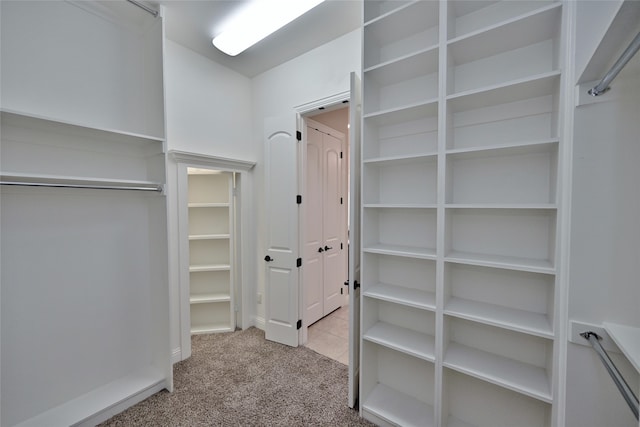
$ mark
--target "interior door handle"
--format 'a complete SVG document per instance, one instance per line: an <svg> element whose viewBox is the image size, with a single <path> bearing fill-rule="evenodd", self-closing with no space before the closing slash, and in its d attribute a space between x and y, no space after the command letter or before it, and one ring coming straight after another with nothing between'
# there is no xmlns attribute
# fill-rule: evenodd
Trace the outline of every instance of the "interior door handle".
<svg viewBox="0 0 640 427"><path fill-rule="evenodd" d="M264 259L267 262L271 262L275 260L268 255L266 255Z"/></svg>
<svg viewBox="0 0 640 427"><path fill-rule="evenodd" d="M324 252L324 250L321 246L318 250L319 254L320 253Z"/></svg>
<svg viewBox="0 0 640 427"><path fill-rule="evenodd" d="M326 246L324 248L325 251L327 251L334 248Z"/></svg>

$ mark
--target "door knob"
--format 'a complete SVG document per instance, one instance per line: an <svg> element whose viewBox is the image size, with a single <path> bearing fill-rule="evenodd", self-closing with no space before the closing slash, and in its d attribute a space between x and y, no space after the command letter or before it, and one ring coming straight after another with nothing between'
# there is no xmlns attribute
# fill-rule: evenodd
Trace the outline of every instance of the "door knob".
<svg viewBox="0 0 640 427"><path fill-rule="evenodd" d="M264 260L267 262L271 262L275 260L268 255L266 256L265 256Z"/></svg>
<svg viewBox="0 0 640 427"><path fill-rule="evenodd" d="M326 246L324 248L325 251L327 251L334 248Z"/></svg>
<svg viewBox="0 0 640 427"><path fill-rule="evenodd" d="M319 254L320 253L324 252L324 250L321 246L318 250Z"/></svg>

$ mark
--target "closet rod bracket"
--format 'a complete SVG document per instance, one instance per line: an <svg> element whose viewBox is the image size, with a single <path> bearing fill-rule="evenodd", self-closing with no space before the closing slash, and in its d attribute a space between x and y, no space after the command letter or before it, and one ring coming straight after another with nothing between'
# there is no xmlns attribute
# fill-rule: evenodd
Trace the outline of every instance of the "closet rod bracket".
<svg viewBox="0 0 640 427"><path fill-rule="evenodd" d="M592 96L598 96L608 91L610 83L615 79L618 74L640 49L640 33L638 33L633 40L625 50L620 57L597 85L588 91L588 94Z"/></svg>

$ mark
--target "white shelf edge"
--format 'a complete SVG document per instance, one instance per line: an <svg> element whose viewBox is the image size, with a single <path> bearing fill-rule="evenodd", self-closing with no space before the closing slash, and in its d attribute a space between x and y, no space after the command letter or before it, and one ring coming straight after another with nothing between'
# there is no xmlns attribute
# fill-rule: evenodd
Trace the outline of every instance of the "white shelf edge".
<svg viewBox="0 0 640 427"><path fill-rule="evenodd" d="M190 241L193 240L223 240L230 239L230 234L202 234L198 235L189 235L188 238Z"/></svg>
<svg viewBox="0 0 640 427"><path fill-rule="evenodd" d="M211 167L218 168L222 170L230 171L238 170L245 171L249 171L255 166L256 162L245 160L206 155L178 150L169 150L168 154L177 162L189 163L195 165L211 168Z"/></svg>
<svg viewBox="0 0 640 427"><path fill-rule="evenodd" d="M125 408L156 392L166 387L166 378L160 370L149 367L145 367L67 402L44 412L20 423L15 427L35 427L59 425L76 425L106 412L111 408L125 404ZM138 396L142 396L140 400L138 400Z"/></svg>
<svg viewBox="0 0 640 427"><path fill-rule="evenodd" d="M364 252L406 257L424 259L429 259L436 260L436 251L433 249L405 247L394 245L373 245L375 246L362 247Z"/></svg>
<svg viewBox="0 0 640 427"><path fill-rule="evenodd" d="M214 264L210 265L193 265L189 267L189 272L196 272L217 271L226 271L230 270L230 265L226 264Z"/></svg>
<svg viewBox="0 0 640 427"><path fill-rule="evenodd" d="M423 54L427 54L438 50L439 46L440 45L436 44L423 49L404 55L398 57L369 67L363 70L363 74L369 73L383 68L403 61Z"/></svg>
<svg viewBox="0 0 640 427"><path fill-rule="evenodd" d="M362 409L392 424L407 427L429 427L433 425L434 415L434 410L432 405L420 401L411 396L393 389L383 384L378 383L368 395L363 400Z"/></svg>
<svg viewBox="0 0 640 427"><path fill-rule="evenodd" d="M467 40L500 28L501 27L522 21L555 8L561 7L561 2L554 2L554 3L547 5L535 10L499 22L494 24L451 39L447 40L447 46Z"/></svg>
<svg viewBox="0 0 640 427"><path fill-rule="evenodd" d="M381 283L376 283L363 292L363 296L370 298L386 301L407 306L429 311L436 311L435 293L422 291L416 289L406 288L400 286Z"/></svg>
<svg viewBox="0 0 640 427"><path fill-rule="evenodd" d="M523 84L532 83L537 81L560 76L562 71L558 70L554 70L549 72L541 73L518 79L511 80L498 84L490 85L451 94L446 97L446 101L454 101L468 97L502 89L507 89L510 87L517 86Z"/></svg>
<svg viewBox="0 0 640 427"><path fill-rule="evenodd" d="M148 186L149 188L162 187L164 184L160 182L144 180L131 180L93 177L86 177L59 175L41 174L34 174L10 172L0 172L0 180L10 182L24 182L37 183L50 182L73 185L74 184L98 185L129 186Z"/></svg>
<svg viewBox="0 0 640 427"><path fill-rule="evenodd" d="M547 403L553 403L548 376L544 369L518 361L455 343L450 343L444 356L443 366L465 374ZM517 371L521 378L509 377L506 371Z"/></svg>
<svg viewBox="0 0 640 427"><path fill-rule="evenodd" d="M636 370L640 373L640 328L631 326L608 322L604 322L603 325L605 330L621 351Z"/></svg>
<svg viewBox="0 0 640 427"><path fill-rule="evenodd" d="M447 209L485 209L508 210L516 210L520 209L525 210L557 210L557 204L546 204L542 203L538 204L526 204L504 203L497 203L493 204L487 203L480 204L468 203L467 204L461 203L452 203L443 205Z"/></svg>
<svg viewBox="0 0 640 427"><path fill-rule="evenodd" d="M529 260L514 257L494 256L484 256L477 254L458 252L453 251L445 256L444 261L447 262L496 268L547 274L555 274L555 269L550 262L539 260L530 260L536 262L528 262Z"/></svg>
<svg viewBox="0 0 640 427"><path fill-rule="evenodd" d="M230 203L225 202L223 203L189 203L188 206L190 208L221 208L230 207Z"/></svg>
<svg viewBox="0 0 640 427"><path fill-rule="evenodd" d="M396 8L374 18L368 21L363 23L363 28L364 28L395 14L412 5L422 0L413 0L415 1L410 1Z"/></svg>
<svg viewBox="0 0 640 427"><path fill-rule="evenodd" d="M382 110L373 111L362 115L362 119L378 118L387 114L393 113L400 112L414 108L424 107L434 105L437 107L438 102L438 98L431 98L420 102L412 103Z"/></svg>
<svg viewBox="0 0 640 427"><path fill-rule="evenodd" d="M92 126L78 122L69 121L43 115L29 113L11 109L4 108L0 108L0 113L12 114L26 118L40 120L73 127L80 128L92 131L98 131L112 134L158 142L164 142L166 138L125 131Z"/></svg>
<svg viewBox="0 0 640 427"><path fill-rule="evenodd" d="M363 206L364 208L373 209L436 209L438 204L409 204L387 203L364 203Z"/></svg>
<svg viewBox="0 0 640 427"><path fill-rule="evenodd" d="M446 149L446 155L453 155L471 153L479 153L506 150L516 148L536 147L548 145L559 144L559 138L550 138L537 141L528 141L516 143L504 144L500 144L484 146L453 149Z"/></svg>
<svg viewBox="0 0 640 427"><path fill-rule="evenodd" d="M192 335L205 334L213 333L228 332L232 331L231 327L228 323L227 325L216 325L191 327L190 332Z"/></svg>
<svg viewBox="0 0 640 427"><path fill-rule="evenodd" d="M230 302L232 297L228 294L201 294L203 295L191 296L190 299L190 304L204 304L209 303Z"/></svg>
<svg viewBox="0 0 640 427"><path fill-rule="evenodd" d="M363 335L364 340L374 343L429 362L435 362L435 345L433 336L379 321L366 331ZM421 342L423 345L416 345Z"/></svg>
<svg viewBox="0 0 640 427"><path fill-rule="evenodd" d="M554 334L553 329L546 315L492 304L474 301L453 297L445 305L444 310L444 314L450 316L468 320L488 325L544 338L549 339L554 339ZM539 326L531 326L536 323Z"/></svg>
<svg viewBox="0 0 640 427"><path fill-rule="evenodd" d="M393 156L373 158L363 160L363 164L373 164L399 162L409 161L413 161L418 162L422 160L431 160L435 161L439 152L435 151L421 154L417 154L404 156Z"/></svg>

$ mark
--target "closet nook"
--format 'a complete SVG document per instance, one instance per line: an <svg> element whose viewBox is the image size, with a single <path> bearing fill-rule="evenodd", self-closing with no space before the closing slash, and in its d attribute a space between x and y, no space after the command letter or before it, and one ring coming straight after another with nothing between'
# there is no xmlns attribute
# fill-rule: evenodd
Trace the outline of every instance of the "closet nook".
<svg viewBox="0 0 640 427"><path fill-rule="evenodd" d="M234 252L233 245L234 216L233 207L234 173L198 168L188 168L188 203L190 310L191 334L233 331L235 326L234 294L232 261Z"/></svg>
<svg viewBox="0 0 640 427"><path fill-rule="evenodd" d="M164 18L153 16L125 2L2 2L2 77L0 190L1 268L1 425L8 426L94 425L165 388L172 390L170 341L165 152L163 65Z"/></svg>

